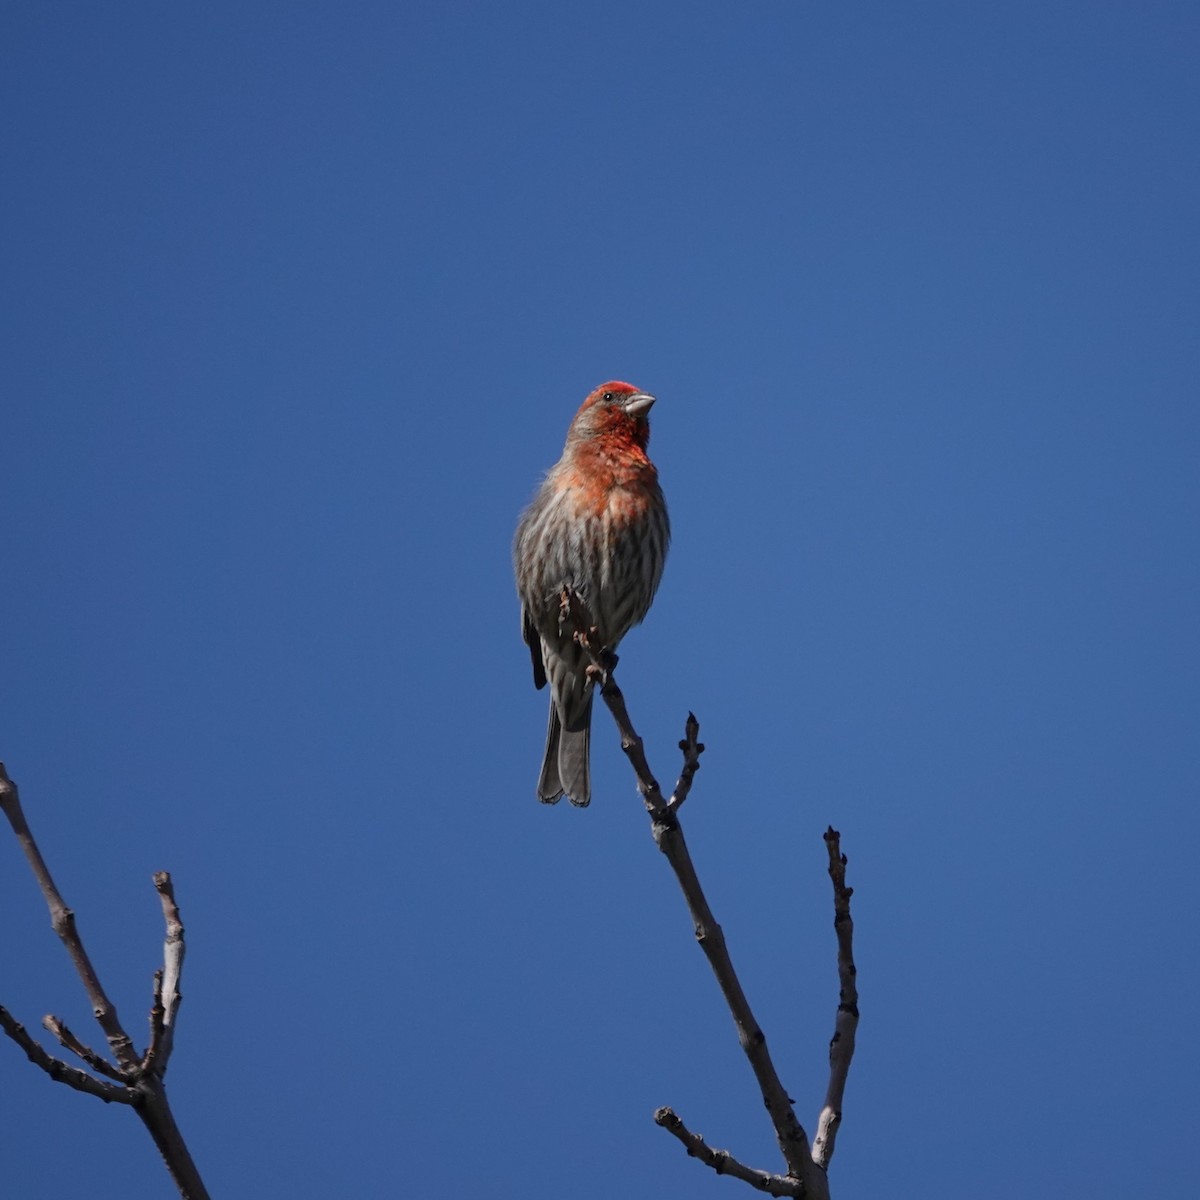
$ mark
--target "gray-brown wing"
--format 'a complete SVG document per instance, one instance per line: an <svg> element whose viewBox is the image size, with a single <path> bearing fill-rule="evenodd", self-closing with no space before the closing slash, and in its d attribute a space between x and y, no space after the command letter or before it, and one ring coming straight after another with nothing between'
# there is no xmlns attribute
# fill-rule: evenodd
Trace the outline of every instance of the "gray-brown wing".
<svg viewBox="0 0 1200 1200"><path fill-rule="evenodd" d="M523 605L522 610L522 626L523 638L530 649L533 669L533 676L536 689L540 690L546 686L547 680L542 655L541 638Z"/></svg>

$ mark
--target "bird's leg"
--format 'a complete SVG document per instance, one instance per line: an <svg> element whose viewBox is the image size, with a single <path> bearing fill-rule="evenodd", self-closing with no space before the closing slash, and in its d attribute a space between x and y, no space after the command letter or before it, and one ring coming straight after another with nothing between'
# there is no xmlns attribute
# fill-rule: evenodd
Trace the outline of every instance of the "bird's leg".
<svg viewBox="0 0 1200 1200"><path fill-rule="evenodd" d="M591 626L590 613L586 604L569 585L565 584L561 588L559 610L559 635L563 635L568 627L573 628L575 640L579 640L580 633L590 630L594 634L596 629ZM581 642L585 649L589 649L588 645Z"/></svg>
<svg viewBox="0 0 1200 1200"><path fill-rule="evenodd" d="M611 674L615 669L619 660L616 654L603 646L598 652L592 649L587 635L580 633L576 633L575 638L592 660L586 669L585 673L588 679L601 685L602 690L608 685ZM597 632L593 626L592 635Z"/></svg>
<svg viewBox="0 0 1200 1200"><path fill-rule="evenodd" d="M591 661L587 669L588 676L606 683L609 675L615 668L618 662L618 655L605 646L599 626L591 624L587 606L569 586L564 584L560 593L559 624L560 637L569 625L573 627L572 640L581 647Z"/></svg>

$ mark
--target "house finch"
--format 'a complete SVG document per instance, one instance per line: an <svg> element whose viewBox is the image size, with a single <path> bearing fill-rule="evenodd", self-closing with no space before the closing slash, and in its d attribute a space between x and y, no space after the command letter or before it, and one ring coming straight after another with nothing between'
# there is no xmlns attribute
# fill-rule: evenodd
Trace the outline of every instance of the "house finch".
<svg viewBox="0 0 1200 1200"><path fill-rule="evenodd" d="M560 629L561 594L568 587L583 601L598 632L600 644L613 650L628 630L642 621L652 602L661 577L669 541L668 515L655 468L645 452L649 436L647 414L655 399L628 384L614 381L602 385L587 397L570 426L564 451L519 521L514 542L514 564L522 611L523 636L531 651L535 687L552 686L545 754L537 789L540 801L554 803L564 794L581 807L590 802L589 747L593 684L585 672L590 661L567 625Z"/></svg>

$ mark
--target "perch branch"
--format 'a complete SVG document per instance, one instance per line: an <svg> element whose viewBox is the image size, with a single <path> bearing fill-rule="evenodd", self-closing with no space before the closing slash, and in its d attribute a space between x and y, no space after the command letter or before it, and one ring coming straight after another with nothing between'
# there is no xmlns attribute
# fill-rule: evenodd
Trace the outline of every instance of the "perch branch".
<svg viewBox="0 0 1200 1200"><path fill-rule="evenodd" d="M575 638L588 655L603 698L618 727L622 747L636 774L639 790L652 823L652 836L675 872L691 916L696 937L711 966L734 1021L740 1043L754 1073L790 1177L798 1183L798 1193L812 1200L828 1200L828 1183L824 1168L814 1161L811 1146L768 1052L765 1035L756 1021L730 959L722 931L711 912L688 851L677 813L699 765L698 725L691 714L682 744L685 762L673 803L664 802L661 790L647 762L642 740L633 727L624 698L613 676L617 658L605 647L596 648L600 632L591 624L586 606L569 588L562 589L560 621L574 624Z"/></svg>

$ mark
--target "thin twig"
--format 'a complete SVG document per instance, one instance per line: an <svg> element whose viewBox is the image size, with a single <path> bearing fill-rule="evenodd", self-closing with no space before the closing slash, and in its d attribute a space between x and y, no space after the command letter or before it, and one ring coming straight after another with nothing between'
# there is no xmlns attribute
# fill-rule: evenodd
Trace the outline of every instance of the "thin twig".
<svg viewBox="0 0 1200 1200"><path fill-rule="evenodd" d="M164 948L164 969L155 974L154 1002L151 1011L151 1039L142 1063L145 1070L153 1070L161 1077L165 1074L172 1048L176 1014L182 999L179 987L185 953L184 929L174 894L171 878L168 872L157 872L154 876L154 885L160 897L166 929Z"/></svg>
<svg viewBox="0 0 1200 1200"><path fill-rule="evenodd" d="M668 1106L657 1110L654 1115L655 1122L674 1136L684 1145L689 1155L698 1159L717 1173L736 1178L765 1193L779 1197L795 1197L804 1195L802 1182L792 1177L773 1174L745 1166L726 1151L711 1149L701 1136L688 1130L683 1121Z"/></svg>
<svg viewBox="0 0 1200 1200"><path fill-rule="evenodd" d="M114 1081L122 1084L126 1082L125 1077L119 1069L113 1066L105 1059L83 1043L76 1036L60 1019L51 1014L43 1018L43 1027L53 1034L62 1046L73 1053L99 1073Z"/></svg>
<svg viewBox="0 0 1200 1200"><path fill-rule="evenodd" d="M17 787L0 762L0 804L34 873L50 911L53 928L66 947L89 999L94 1016L104 1033L114 1057L119 1065L127 1070L137 1069L140 1063L132 1042L120 1023L115 1007L108 998L78 934L74 913L67 906L58 890L29 828L21 806Z"/></svg>
<svg viewBox="0 0 1200 1200"><path fill-rule="evenodd" d="M664 807L656 809L649 800L657 786L648 772L646 779L639 773L647 808L651 816L653 839L667 858L678 879L693 922L696 939L706 955L735 1022L739 1040L758 1083L790 1176L815 1184L814 1195L821 1195L820 1184L813 1179L815 1169L807 1136L797 1118L768 1051L766 1039L755 1018L730 959L723 932L712 913L700 884L676 813ZM638 763L628 747L641 744L632 728L623 698L611 674L600 692L621 729L622 745L637 771Z"/></svg>
<svg viewBox="0 0 1200 1200"><path fill-rule="evenodd" d="M0 1028L23 1050L30 1061L42 1069L53 1079L77 1090L96 1096L105 1102L135 1103L133 1094L122 1086L97 1079L85 1072L49 1055L40 1045L33 1040L25 1029L4 1007L0 1006Z"/></svg>
<svg viewBox="0 0 1200 1200"><path fill-rule="evenodd" d="M626 710L623 696L611 678L619 659L611 650L597 644L598 629L592 625L588 608L577 594L564 586L560 600L560 621L564 626L574 624L576 640L591 660L591 669L601 685L601 693L617 721L622 748L634 768L639 790L648 811L653 816L666 812L667 804L646 759L642 740L633 728Z"/></svg>
<svg viewBox="0 0 1200 1200"><path fill-rule="evenodd" d="M670 812L677 812L688 797L694 777L700 766L700 756L705 750L704 744L698 741L699 725L693 713L689 712L685 727L685 738L678 743L684 757L683 767L674 791L667 805Z"/></svg>
<svg viewBox="0 0 1200 1200"><path fill-rule="evenodd" d="M141 1066L143 1073L159 1071L158 1060L163 1042L165 1009L162 996L163 970L154 971L152 1001L149 1013L149 1040L143 1057Z"/></svg>
<svg viewBox="0 0 1200 1200"><path fill-rule="evenodd" d="M153 879L161 901L166 927L163 969L155 974L155 990L150 1019L151 1037L145 1056L139 1056L120 1024L115 1009L106 996L77 931L73 914L63 901L25 819L17 789L0 762L0 804L37 879L51 913L53 927L66 946L117 1061L115 1068L89 1049L57 1018L48 1017L45 1024L63 1045L114 1082L105 1082L49 1056L7 1011L0 1007L0 1028L25 1051L27 1057L56 1080L105 1100L132 1105L157 1146L183 1200L208 1200L208 1194L171 1111L162 1077L171 1051L175 1017L181 998L178 985L184 954L184 932L168 874L160 871Z"/></svg>
<svg viewBox="0 0 1200 1200"><path fill-rule="evenodd" d="M652 822L652 835L677 876L691 916L696 937L711 966L734 1021L740 1043L754 1073L790 1176L808 1200L828 1200L828 1181L824 1169L814 1161L811 1146L769 1054L764 1034L756 1020L731 962L722 931L711 912L688 851L677 813L679 804L667 805L646 759L642 740L634 729L623 696L614 678L615 659L609 651L593 646L594 629L586 622L587 610L569 589L564 588L561 603L564 622L569 618L575 621L575 637L591 660L600 681L600 694L612 713L620 734L622 747L636 774L639 791ZM681 783L685 797L698 764L698 722L693 733L690 724L683 744L685 762ZM689 742L697 746L692 764L688 757Z"/></svg>
<svg viewBox="0 0 1200 1200"><path fill-rule="evenodd" d="M838 944L839 1000L834 1033L830 1043L830 1077L813 1147L814 1160L827 1170L834 1153L836 1137L842 1118L842 1105L847 1076L854 1053L859 1014L855 964L853 956L853 922L850 910L850 900L854 890L845 883L846 856L840 850L840 833L830 826L824 835L829 857L829 873L833 885L835 914L834 923Z"/></svg>

